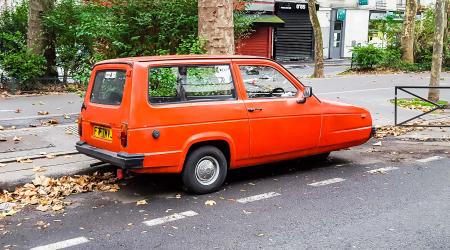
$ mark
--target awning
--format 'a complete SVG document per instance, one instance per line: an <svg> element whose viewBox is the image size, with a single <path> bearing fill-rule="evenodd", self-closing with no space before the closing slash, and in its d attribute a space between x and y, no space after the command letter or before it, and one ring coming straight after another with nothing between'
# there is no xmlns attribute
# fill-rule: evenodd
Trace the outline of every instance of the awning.
<svg viewBox="0 0 450 250"><path fill-rule="evenodd" d="M270 15L265 14L261 15L249 15L247 16L254 17L253 24L256 26L266 26L279 27L283 27L285 23L282 19L275 15Z"/></svg>

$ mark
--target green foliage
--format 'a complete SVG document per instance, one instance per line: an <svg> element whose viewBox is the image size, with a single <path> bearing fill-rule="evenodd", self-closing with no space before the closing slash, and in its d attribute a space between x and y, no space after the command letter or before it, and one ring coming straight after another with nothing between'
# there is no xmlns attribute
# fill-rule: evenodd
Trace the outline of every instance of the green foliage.
<svg viewBox="0 0 450 250"><path fill-rule="evenodd" d="M395 19L394 16L388 16L384 19L374 20L370 23L370 28L374 29L382 33L382 34L385 39L385 43L386 41L385 47L398 48L400 47L400 43L402 28L402 21L400 20Z"/></svg>
<svg viewBox="0 0 450 250"><path fill-rule="evenodd" d="M363 46L357 46L352 49L353 54L352 55L352 63L354 63L358 68L363 69L372 69L377 66L381 64L383 61L383 50L374 46L374 45L369 44L371 45Z"/></svg>
<svg viewBox="0 0 450 250"><path fill-rule="evenodd" d="M202 54L206 53L206 51L204 47L205 41L195 36L191 35L184 39L182 40L178 47L176 51L176 53L181 55L184 54Z"/></svg>
<svg viewBox="0 0 450 250"><path fill-rule="evenodd" d="M149 72L149 96L154 97L172 97L177 95L177 89L176 91L177 81L177 76L172 70L172 68L152 68Z"/></svg>
<svg viewBox="0 0 450 250"><path fill-rule="evenodd" d="M26 43L27 21L27 3L23 3L18 5L15 9L8 9L0 14L0 68L5 71L8 77L15 78L17 79L20 89L25 90L33 88L33 78L40 76L44 73L45 67L45 58L41 55L35 55L28 50Z"/></svg>
<svg viewBox="0 0 450 250"><path fill-rule="evenodd" d="M50 11L43 13L43 20L46 31L56 35L55 42L57 55L56 66L62 68L65 76L69 75L84 83L88 82L91 67L95 62L106 59L122 57L176 54L203 54L205 41L199 40L197 35L198 17L198 0L112 0L108 2L69 0L58 0ZM0 14L0 59L8 55L8 62L20 59L29 59L30 65L42 62L41 57L27 56L29 52L25 51L27 26L28 1L24 1L13 10L7 10ZM248 35L251 31L252 19L243 15L241 11L236 11L235 16L235 34L238 38ZM8 68L10 75L14 74L24 78L29 78L27 74ZM12 53L18 53L15 57ZM34 70L37 76L38 71ZM0 65L5 70L4 66Z"/></svg>

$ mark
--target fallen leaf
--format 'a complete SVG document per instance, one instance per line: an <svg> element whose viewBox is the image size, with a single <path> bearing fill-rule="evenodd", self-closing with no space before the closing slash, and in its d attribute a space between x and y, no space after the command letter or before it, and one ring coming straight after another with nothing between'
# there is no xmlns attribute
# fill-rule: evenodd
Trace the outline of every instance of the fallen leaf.
<svg viewBox="0 0 450 250"><path fill-rule="evenodd" d="M13 139L13 141L21 141L22 139L22 137L14 136Z"/></svg>
<svg viewBox="0 0 450 250"><path fill-rule="evenodd" d="M4 130L4 127L0 125L0 130Z"/></svg>
<svg viewBox="0 0 450 250"><path fill-rule="evenodd" d="M177 194L176 193L175 198L180 199L181 198L181 194Z"/></svg>
<svg viewBox="0 0 450 250"><path fill-rule="evenodd" d="M70 119L71 118L70 115L65 114L64 117L64 119Z"/></svg>
<svg viewBox="0 0 450 250"><path fill-rule="evenodd" d="M20 157L16 158L16 161L20 163L30 163L34 162L32 160L28 158L27 158Z"/></svg>
<svg viewBox="0 0 450 250"><path fill-rule="evenodd" d="M46 104L42 101L39 101L38 103L39 105L43 105Z"/></svg>
<svg viewBox="0 0 450 250"><path fill-rule="evenodd" d="M15 113L20 113L21 111L20 107L19 109L18 107L15 111Z"/></svg>
<svg viewBox="0 0 450 250"><path fill-rule="evenodd" d="M48 153L46 152L41 152L38 154L42 155L46 155Z"/></svg>
<svg viewBox="0 0 450 250"><path fill-rule="evenodd" d="M63 209L63 205L59 204L55 205L52 207L53 212L54 211L58 211Z"/></svg>
<svg viewBox="0 0 450 250"><path fill-rule="evenodd" d="M40 115L47 115L50 113L47 111L38 111L37 114Z"/></svg>
<svg viewBox="0 0 450 250"><path fill-rule="evenodd" d="M136 202L136 205L144 205L148 204L146 200L140 200Z"/></svg>
<svg viewBox="0 0 450 250"><path fill-rule="evenodd" d="M46 171L46 169L39 166L35 167L32 169L32 171L37 172L42 172Z"/></svg>
<svg viewBox="0 0 450 250"><path fill-rule="evenodd" d="M36 210L43 212L44 212L48 211L49 207L48 205L38 205L36 208Z"/></svg>
<svg viewBox="0 0 450 250"><path fill-rule="evenodd" d="M0 162L0 167L4 167L8 164L1 163Z"/></svg>
<svg viewBox="0 0 450 250"><path fill-rule="evenodd" d="M65 133L69 135L72 135L74 133L72 131L68 130L67 129Z"/></svg>
<svg viewBox="0 0 450 250"><path fill-rule="evenodd" d="M213 206L217 204L216 203L214 200L207 200L206 202L205 200L205 205L209 206Z"/></svg>
<svg viewBox="0 0 450 250"><path fill-rule="evenodd" d="M0 137L0 142L4 142L8 140L7 139L6 137Z"/></svg>
<svg viewBox="0 0 450 250"><path fill-rule="evenodd" d="M48 154L47 153L46 158L51 159L55 158L55 155L53 154Z"/></svg>
<svg viewBox="0 0 450 250"><path fill-rule="evenodd" d="M53 124L51 125L58 124L59 124L59 121L56 119L51 119L46 122L49 124Z"/></svg>

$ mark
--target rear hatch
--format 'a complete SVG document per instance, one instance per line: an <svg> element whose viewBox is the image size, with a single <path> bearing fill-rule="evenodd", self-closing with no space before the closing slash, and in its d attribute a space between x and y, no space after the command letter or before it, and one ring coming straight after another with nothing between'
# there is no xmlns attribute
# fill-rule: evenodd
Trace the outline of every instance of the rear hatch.
<svg viewBox="0 0 450 250"><path fill-rule="evenodd" d="M92 146L116 152L123 151L124 146L121 142L121 131L126 129L130 102L131 82L131 67L126 64L106 64L97 66L93 69L90 81L81 112L80 127L81 132L80 139Z"/></svg>

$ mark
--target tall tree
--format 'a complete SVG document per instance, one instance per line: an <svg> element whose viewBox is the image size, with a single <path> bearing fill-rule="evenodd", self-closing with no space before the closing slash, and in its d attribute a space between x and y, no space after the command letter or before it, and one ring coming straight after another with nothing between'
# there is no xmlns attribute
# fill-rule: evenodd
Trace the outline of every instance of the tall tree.
<svg viewBox="0 0 450 250"><path fill-rule="evenodd" d="M435 22L436 26L434 34L433 48L432 61L431 74L429 87L435 87L439 86L440 82L440 75L442 66L443 52L444 36L448 20L447 19L447 4L448 0L436 0L435 15ZM431 101L438 102L440 93L439 89L429 89L428 98Z"/></svg>
<svg viewBox="0 0 450 250"><path fill-rule="evenodd" d="M313 30L314 36L314 57L315 65L314 70L313 77L319 78L323 78L324 77L324 73L323 50L323 46L322 33L316 10L316 1L314 0L308 0L308 5L309 15Z"/></svg>
<svg viewBox="0 0 450 250"><path fill-rule="evenodd" d="M43 17L43 13L53 8L54 4L54 0L29 0L28 24L27 39L27 46L31 52L37 55L43 55L46 59L46 75L51 76L57 75L56 68L55 36L54 32L49 31L44 28L42 17Z"/></svg>
<svg viewBox="0 0 450 250"><path fill-rule="evenodd" d="M205 40L205 48L208 54L234 54L234 33L233 10L233 0L198 0L198 34L200 38Z"/></svg>
<svg viewBox="0 0 450 250"><path fill-rule="evenodd" d="M406 0L406 7L404 20L403 25L403 33L401 39L402 61L409 63L414 63L414 42L415 22L415 18L417 11L418 7L417 0Z"/></svg>

